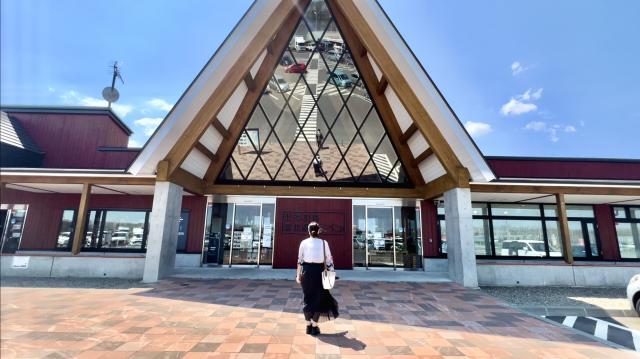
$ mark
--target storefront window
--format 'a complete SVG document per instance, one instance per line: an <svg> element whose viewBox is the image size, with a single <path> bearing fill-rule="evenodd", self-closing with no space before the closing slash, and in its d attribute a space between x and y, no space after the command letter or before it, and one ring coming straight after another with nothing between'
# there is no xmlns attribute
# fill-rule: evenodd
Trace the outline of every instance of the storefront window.
<svg viewBox="0 0 640 359"><path fill-rule="evenodd" d="M366 225L366 206L358 205L354 205L353 208L353 267L366 267L366 241L365 237Z"/></svg>
<svg viewBox="0 0 640 359"><path fill-rule="evenodd" d="M633 206L631 207L614 207L613 211L616 219L615 225L620 253L622 259L640 259L640 207Z"/></svg>
<svg viewBox="0 0 640 359"><path fill-rule="evenodd" d="M274 237L275 227L275 204L262 204L262 228L260 248L260 265L272 265Z"/></svg>
<svg viewBox="0 0 640 359"><path fill-rule="evenodd" d="M473 219L473 234L475 250L476 255L485 255L489 256L492 255L491 243L490 228L488 219Z"/></svg>
<svg viewBox="0 0 640 359"><path fill-rule="evenodd" d="M493 216L526 217L541 217L540 209L539 205L521 204L491 204L491 210Z"/></svg>
<svg viewBox="0 0 640 359"><path fill-rule="evenodd" d="M559 222L555 220L545 220L545 224L547 236L547 240L549 251L549 257L562 257L562 242L560 233Z"/></svg>
<svg viewBox="0 0 640 359"><path fill-rule="evenodd" d="M13 253L20 248L20 243L27 214L28 205L17 204L15 205L2 205L0 212L0 240L1 238L0 247L0 252L5 253Z"/></svg>
<svg viewBox="0 0 640 359"><path fill-rule="evenodd" d="M91 210L89 213L87 227L85 234L85 240L83 244L83 250L106 250L143 251L146 247L147 226L149 211L96 210Z"/></svg>
<svg viewBox="0 0 640 359"><path fill-rule="evenodd" d="M62 216L59 233L58 236L56 246L57 249L70 249L72 244L74 232L75 220L75 210L64 210Z"/></svg>

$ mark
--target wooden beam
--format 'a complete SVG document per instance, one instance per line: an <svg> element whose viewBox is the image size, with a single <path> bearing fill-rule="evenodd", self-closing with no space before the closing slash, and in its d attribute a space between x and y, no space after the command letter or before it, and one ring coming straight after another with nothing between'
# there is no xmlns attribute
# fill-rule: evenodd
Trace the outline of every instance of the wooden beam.
<svg viewBox="0 0 640 359"><path fill-rule="evenodd" d="M423 188L423 198L428 200L439 197L445 192L456 187L456 183L453 181L449 175L445 174L432 181L428 182Z"/></svg>
<svg viewBox="0 0 640 359"><path fill-rule="evenodd" d="M202 143L198 142L195 145L195 149L196 149L202 153L206 156L213 162L217 161L218 160L218 156L212 152L205 146Z"/></svg>
<svg viewBox="0 0 640 359"><path fill-rule="evenodd" d="M221 134L224 139L229 139L230 135L228 129L219 121L217 117L214 117L211 121L211 125Z"/></svg>
<svg viewBox="0 0 640 359"><path fill-rule="evenodd" d="M470 185L472 192L491 193L495 192L500 193L522 193L545 194L553 194L560 193L564 194L589 195L605 195L628 196L640 196L640 186L612 186L596 185L574 184L570 185L552 184L493 183L471 183Z"/></svg>
<svg viewBox="0 0 640 359"><path fill-rule="evenodd" d="M339 8L341 13L349 22L363 45L374 59L376 63L420 131L424 136L448 174L455 180L457 176L458 168L463 167L461 163L431 117L429 113L415 94L408 81L404 76L387 50L378 38L364 17L359 11L353 0L328 1L332 9ZM342 28L342 23L337 19L338 25Z"/></svg>
<svg viewBox="0 0 640 359"><path fill-rule="evenodd" d="M156 179L159 181L167 181L168 179L168 170L169 166L168 161L164 160L163 160L158 163L158 164L156 172Z"/></svg>
<svg viewBox="0 0 640 359"><path fill-rule="evenodd" d="M206 185L205 194L236 195L254 195L277 196L314 196L337 197L367 197L390 198L422 198L422 192L416 189L400 188L366 188L344 187L278 186L236 185Z"/></svg>
<svg viewBox="0 0 640 359"><path fill-rule="evenodd" d="M376 90L377 94L381 95L385 95L384 94L388 85L388 83L387 79L383 76L382 77L378 83Z"/></svg>
<svg viewBox="0 0 640 359"><path fill-rule="evenodd" d="M298 6L299 1L280 1L271 15L258 30L256 35L239 55L238 59L224 75L220 85L214 90L186 129L180 136L165 158L169 163L169 172L170 176L179 168L195 144L201 137L216 116L226 103L260 56L261 52L267 47L284 23L289 21L292 13L299 13ZM254 102L244 111L249 112L253 107ZM242 105L239 112L244 112ZM287 38L292 33L288 32ZM254 90L249 93L258 92Z"/></svg>
<svg viewBox="0 0 640 359"><path fill-rule="evenodd" d="M255 82L249 71L245 76L244 78L244 82L247 87L249 91L254 91L256 87L255 84Z"/></svg>
<svg viewBox="0 0 640 359"><path fill-rule="evenodd" d="M555 193L558 215L558 219L560 230L561 237L562 241L563 255L565 262L569 264L572 264L574 260L573 259L572 248L570 238L570 234L567 217L566 206L565 201L564 194L560 193Z"/></svg>
<svg viewBox="0 0 640 359"><path fill-rule="evenodd" d="M173 173L169 179L169 181L179 185L189 192L199 195L204 195L204 181L196 176L185 170L180 168Z"/></svg>
<svg viewBox="0 0 640 359"><path fill-rule="evenodd" d="M72 254L77 255L81 250L85 236L85 223L86 225L91 189L92 185L88 183L84 183L75 224L74 235L72 245Z"/></svg>
<svg viewBox="0 0 640 359"><path fill-rule="evenodd" d="M82 184L89 183L101 185L154 185L157 178L148 176L142 177L130 175L109 175L97 173L93 176L83 174L77 175L65 174L25 173L14 173L0 172L0 182L5 183L31 183L54 184Z"/></svg>
<svg viewBox="0 0 640 359"><path fill-rule="evenodd" d="M417 167L410 149L401 141L402 133L397 120L386 97L378 92L379 82L372 65L367 56L367 50L358 36L354 31L349 20L344 15L336 4L336 1L328 1L327 3L333 13L335 20L343 35L346 42L354 55L354 60L358 68L373 102L376 106L390 139L394 145L408 175L413 181L416 186L420 186L425 183L421 173Z"/></svg>
<svg viewBox="0 0 640 359"><path fill-rule="evenodd" d="M425 160L432 155L433 155L433 150L430 148L429 148L424 151L417 157L416 158L416 163L419 164Z"/></svg>
<svg viewBox="0 0 640 359"><path fill-rule="evenodd" d="M412 123L408 129L402 134L400 138L400 142L405 145L408 141L418 129L418 128L415 123Z"/></svg>
<svg viewBox="0 0 640 359"><path fill-rule="evenodd" d="M273 70L278 64L280 55L288 44L289 38L295 29L302 14L301 12L306 7L310 0L297 0L298 6L290 10L289 14L277 33L270 43L274 52L266 55L254 78L256 86L254 91L248 91L243 100L229 127L227 136L216 151L220 161L212 162L206 172L204 178L206 183L213 183L224 167L227 159L232 152L235 144L235 140L239 137L249 119L251 112L262 95L262 89L266 87L271 77Z"/></svg>

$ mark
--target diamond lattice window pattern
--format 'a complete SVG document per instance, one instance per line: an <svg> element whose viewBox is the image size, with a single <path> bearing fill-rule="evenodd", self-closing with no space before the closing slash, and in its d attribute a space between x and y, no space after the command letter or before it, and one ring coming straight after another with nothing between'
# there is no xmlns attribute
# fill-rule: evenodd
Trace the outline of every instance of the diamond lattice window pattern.
<svg viewBox="0 0 640 359"><path fill-rule="evenodd" d="M273 72L272 76L218 179L218 183L325 184L351 184L360 185L411 184L354 62L350 52L324 0L313 0L306 10Z"/></svg>

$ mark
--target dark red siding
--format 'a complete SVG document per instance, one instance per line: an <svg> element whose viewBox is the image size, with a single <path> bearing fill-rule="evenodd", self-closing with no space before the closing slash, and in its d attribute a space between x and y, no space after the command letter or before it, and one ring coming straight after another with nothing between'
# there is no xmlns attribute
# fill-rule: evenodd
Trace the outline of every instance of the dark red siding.
<svg viewBox="0 0 640 359"><path fill-rule="evenodd" d="M615 223L612 211L611 206L604 204L594 205L595 216L596 218L602 253L603 259L606 260L616 260L620 259L620 255L615 226Z"/></svg>
<svg viewBox="0 0 640 359"><path fill-rule="evenodd" d="M318 221L325 232L319 237L326 239L330 246L336 268L345 269L352 269L352 203L350 199L300 199L276 198L276 221L273 268L295 268L298 255L299 244L303 239L308 238L307 226L310 221Z"/></svg>
<svg viewBox="0 0 640 359"><path fill-rule="evenodd" d="M490 157L486 159L498 178L524 178L539 179L543 178L566 179L605 180L640 180L640 161L606 160L565 160L543 159L511 158L492 158Z"/></svg>
<svg viewBox="0 0 640 359"><path fill-rule="evenodd" d="M438 257L440 253L439 252L440 243L437 226L437 209L433 201L423 200L421 202L421 206L423 246L423 253L424 257Z"/></svg>
<svg viewBox="0 0 640 359"><path fill-rule="evenodd" d="M80 198L80 194L46 194L4 189L1 198L2 203L15 204L25 204L29 205L20 247L25 250L55 250L63 209L78 209ZM206 205L206 197L198 196L183 196L182 209L190 211L190 221L187 242L187 253L201 253ZM89 203L89 209L99 208L112 209L138 209L151 210L154 196L146 195L102 195L92 194Z"/></svg>
<svg viewBox="0 0 640 359"><path fill-rule="evenodd" d="M51 168L104 169L126 169L137 153L133 152L110 152L98 151L98 147L127 147L129 138L125 130L106 114L25 113L21 112L10 112L11 116L18 119L33 140L45 154L42 167Z"/></svg>

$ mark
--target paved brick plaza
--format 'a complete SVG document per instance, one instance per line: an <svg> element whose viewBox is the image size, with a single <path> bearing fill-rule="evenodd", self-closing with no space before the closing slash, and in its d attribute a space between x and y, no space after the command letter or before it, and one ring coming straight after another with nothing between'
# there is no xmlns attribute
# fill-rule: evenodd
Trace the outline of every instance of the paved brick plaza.
<svg viewBox="0 0 640 359"><path fill-rule="evenodd" d="M627 358L633 354L612 348L513 310L478 291L467 290L452 284L340 282L334 292L341 305L341 316L337 321L322 325L323 334L316 339L303 333L305 324L300 313L301 292L293 281L269 281L229 280L215 281L173 279L152 286L126 289L95 289L2 287L1 308L2 358L72 357L91 358L253 358L356 357L441 358L445 357L554 358Z"/></svg>

